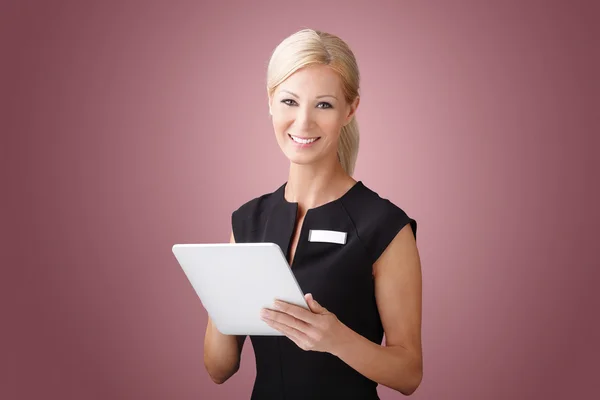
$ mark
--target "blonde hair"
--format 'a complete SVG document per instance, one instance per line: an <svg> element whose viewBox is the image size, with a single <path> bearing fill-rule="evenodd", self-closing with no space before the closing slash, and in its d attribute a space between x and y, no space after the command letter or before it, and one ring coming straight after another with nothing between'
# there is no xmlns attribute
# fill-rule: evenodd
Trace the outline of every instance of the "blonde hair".
<svg viewBox="0 0 600 400"><path fill-rule="evenodd" d="M270 98L279 85L292 74L301 68L313 64L319 64L326 65L333 69L341 78L343 91L346 102L350 104L355 100L359 93L359 86L360 76L355 56L347 44L341 39L333 34L311 29L303 29L285 38L273 51L267 70L267 92ZM338 158L343 168L348 175L352 176L355 167L359 146L359 128L354 114L349 123L342 127L338 144Z"/></svg>

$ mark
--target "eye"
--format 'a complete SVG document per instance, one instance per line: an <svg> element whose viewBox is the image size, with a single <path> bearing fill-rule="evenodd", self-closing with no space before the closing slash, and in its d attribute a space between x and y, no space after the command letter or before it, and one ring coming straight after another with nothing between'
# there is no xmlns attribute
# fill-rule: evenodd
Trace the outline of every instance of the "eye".
<svg viewBox="0 0 600 400"><path fill-rule="evenodd" d="M318 108L325 109L333 108L333 107L330 103L326 102L322 102L317 105ZM297 104L294 100L290 99L285 99L280 102L292 107L293 105ZM324 107L319 107L322 105Z"/></svg>

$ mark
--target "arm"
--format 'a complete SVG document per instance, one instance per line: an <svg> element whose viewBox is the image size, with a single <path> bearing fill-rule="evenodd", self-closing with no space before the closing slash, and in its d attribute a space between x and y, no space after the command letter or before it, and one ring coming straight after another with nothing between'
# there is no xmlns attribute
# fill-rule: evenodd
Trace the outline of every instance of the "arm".
<svg viewBox="0 0 600 400"><path fill-rule="evenodd" d="M407 224L397 235L374 265L375 290L378 307L385 333L386 345L382 346L374 343L345 327L343 336L332 352L349 365L368 378L398 391L406 395L412 394L421 383L423 372L423 366L421 340L422 280L420 259L411 227Z"/></svg>
<svg viewBox="0 0 600 400"><path fill-rule="evenodd" d="M204 343L204 361L205 367L211 378L216 384L222 384L238 371L240 364L241 353L246 336L240 336L226 335L219 332L214 325L209 316L207 325ZM236 243L233 234L231 232L230 243Z"/></svg>

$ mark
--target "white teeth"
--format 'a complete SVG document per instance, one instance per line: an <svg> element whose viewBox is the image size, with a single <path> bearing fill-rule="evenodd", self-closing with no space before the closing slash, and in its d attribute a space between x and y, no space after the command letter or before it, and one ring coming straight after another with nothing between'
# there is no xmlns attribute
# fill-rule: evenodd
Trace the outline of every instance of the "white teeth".
<svg viewBox="0 0 600 400"><path fill-rule="evenodd" d="M319 138L308 139L304 139L295 137L291 135L290 135L293 140L298 143L305 144L311 143L317 140Z"/></svg>

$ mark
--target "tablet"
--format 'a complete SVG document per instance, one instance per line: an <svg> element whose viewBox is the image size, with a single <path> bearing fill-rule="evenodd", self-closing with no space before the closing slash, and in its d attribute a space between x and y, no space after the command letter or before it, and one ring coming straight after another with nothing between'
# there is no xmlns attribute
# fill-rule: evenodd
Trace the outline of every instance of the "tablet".
<svg viewBox="0 0 600 400"><path fill-rule="evenodd" d="M280 247L274 243L220 243L216 244L174 244L172 251L215 326L222 334L237 335L268 335L283 336L283 334L266 324L260 317L260 312L263 307L272 308L274 300L279 299L309 309L303 294Z"/></svg>

